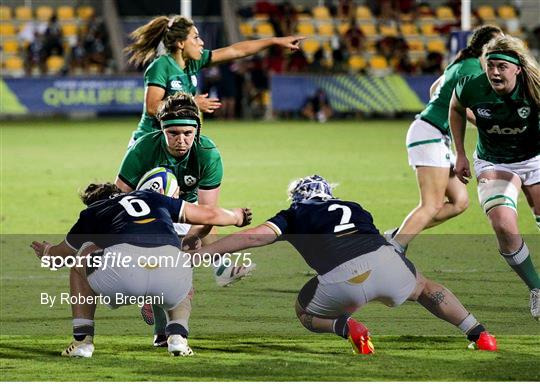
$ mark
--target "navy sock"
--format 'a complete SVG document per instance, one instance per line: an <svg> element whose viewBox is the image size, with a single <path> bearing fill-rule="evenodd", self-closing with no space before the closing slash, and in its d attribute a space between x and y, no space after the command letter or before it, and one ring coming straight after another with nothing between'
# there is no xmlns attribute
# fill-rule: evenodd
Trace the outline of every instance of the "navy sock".
<svg viewBox="0 0 540 384"><path fill-rule="evenodd" d="M185 338L189 337L188 336L188 332L185 327L178 323L168 323L165 330L167 336L174 334L178 334Z"/></svg>
<svg viewBox="0 0 540 384"><path fill-rule="evenodd" d="M479 338L481 333L487 330L485 328L482 324L479 324L476 326L467 333L467 339L471 341L476 342Z"/></svg>
<svg viewBox="0 0 540 384"><path fill-rule="evenodd" d="M349 320L349 315L344 315L339 317L335 320L333 325L334 333L346 339L348 337L349 333L349 328L347 322L348 318Z"/></svg>

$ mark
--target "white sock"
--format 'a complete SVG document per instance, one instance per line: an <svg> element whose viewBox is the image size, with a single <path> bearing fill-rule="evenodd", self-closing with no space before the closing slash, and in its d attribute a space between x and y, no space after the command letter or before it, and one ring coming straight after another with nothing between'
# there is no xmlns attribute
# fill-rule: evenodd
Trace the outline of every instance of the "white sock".
<svg viewBox="0 0 540 384"><path fill-rule="evenodd" d="M466 334L475 327L479 324L479 323L473 315L469 313L469 314L458 326L459 329L465 334Z"/></svg>

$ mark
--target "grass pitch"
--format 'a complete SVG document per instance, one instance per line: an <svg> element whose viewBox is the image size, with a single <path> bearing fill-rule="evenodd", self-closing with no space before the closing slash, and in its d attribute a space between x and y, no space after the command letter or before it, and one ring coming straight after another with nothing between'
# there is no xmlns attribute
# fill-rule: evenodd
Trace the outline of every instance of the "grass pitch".
<svg viewBox="0 0 540 384"><path fill-rule="evenodd" d="M226 289L216 287L208 268L195 270L196 293L193 306L190 344L197 354L191 358L169 358L164 350L149 346L152 329L139 320L137 307L125 307L114 311L99 307L96 316L96 351L92 360L63 360L58 354L70 341L71 326L69 305L41 306L39 293L57 294L68 290L67 271L50 272L42 269L28 246L32 239L60 240L73 223L82 207L75 192L93 181L113 180L137 118L84 121L57 120L2 122L1 143L1 171L0 346L0 379L5 380L123 381L136 380L227 381L231 380L300 381L409 381L540 381L540 325L529 318L527 290L498 255L494 237L477 203L474 181L469 187L471 206L464 214L427 232L412 243L409 256L424 274L446 285L498 337L500 352L492 353L465 350L467 343L455 328L437 320L414 302L392 310L374 302L354 315L371 329L377 353L370 357L351 355L348 343L332 335L309 334L296 320L293 307L297 292L311 276L307 266L291 248L281 244L252 251L257 270L253 277ZM418 202L414 173L408 168L404 140L409 121L335 122L324 124L289 122L254 122L228 123L207 122L203 131L218 144L225 163L225 178L222 187L221 206L229 207L249 205L255 211L254 223L259 223L286 206L285 188L289 180L315 172L341 184L335 192L339 197L358 201L371 212L380 231L397 225ZM536 264L540 266L540 239L523 196L519 199L520 224ZM467 134L471 153L476 132L470 129Z"/></svg>

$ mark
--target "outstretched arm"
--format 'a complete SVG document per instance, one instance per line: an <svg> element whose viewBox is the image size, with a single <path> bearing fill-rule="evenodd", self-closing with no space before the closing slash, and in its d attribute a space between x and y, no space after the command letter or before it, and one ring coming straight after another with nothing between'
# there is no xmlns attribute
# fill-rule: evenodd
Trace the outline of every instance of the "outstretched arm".
<svg viewBox="0 0 540 384"><path fill-rule="evenodd" d="M459 101L454 90L450 104L449 111L449 122L456 151L456 163L454 167L454 171L459 180L465 184L469 183L467 179L471 177L469 162L466 155L464 144L465 140L466 118L466 108L463 107Z"/></svg>
<svg viewBox="0 0 540 384"><path fill-rule="evenodd" d="M262 224L256 227L244 230L227 236L217 241L203 247L196 251L198 255L207 254L220 254L236 252L249 248L258 247L270 244L276 240L278 236L272 228L265 224Z"/></svg>
<svg viewBox="0 0 540 384"><path fill-rule="evenodd" d="M302 36L289 36L285 37L275 37L256 40L251 40L239 42L223 48L217 49L212 51L212 58L211 63L214 64L233 60L256 54L257 53L273 45L277 45L285 48L289 48L292 50L296 50L300 49L299 42L306 38Z"/></svg>
<svg viewBox="0 0 540 384"><path fill-rule="evenodd" d="M53 245L45 241L39 242L34 240L31 245L37 257L41 259L41 257L50 255L67 257L66 256L74 255L75 251L67 244L65 240L60 243L56 245Z"/></svg>
<svg viewBox="0 0 540 384"><path fill-rule="evenodd" d="M240 227L248 225L251 223L252 214L250 209L246 208L235 208L231 210L203 205L198 205L186 202L184 208L180 222L185 222L189 224L198 224L223 226L234 225Z"/></svg>

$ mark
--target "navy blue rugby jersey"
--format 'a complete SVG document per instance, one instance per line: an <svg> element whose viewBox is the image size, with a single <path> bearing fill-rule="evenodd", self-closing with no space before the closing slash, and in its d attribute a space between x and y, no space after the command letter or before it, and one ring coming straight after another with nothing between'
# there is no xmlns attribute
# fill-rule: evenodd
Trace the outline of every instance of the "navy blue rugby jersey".
<svg viewBox="0 0 540 384"><path fill-rule="evenodd" d="M178 222L185 204L183 200L171 198L156 192L147 190L143 190L118 195L108 199L96 201L81 212L77 222L66 236L66 241L73 249L79 249L83 243L89 241L103 248L117 244L126 243L143 247L155 247L169 245L180 247L181 243L173 227L173 222Z"/></svg>
<svg viewBox="0 0 540 384"><path fill-rule="evenodd" d="M290 242L304 258L308 265L320 274L326 273L347 261L375 250L388 243L375 227L371 214L362 208L358 203L334 199L329 201L311 200L294 204L287 210L283 210L269 220L267 224L273 228L279 236L277 240L284 240Z"/></svg>

